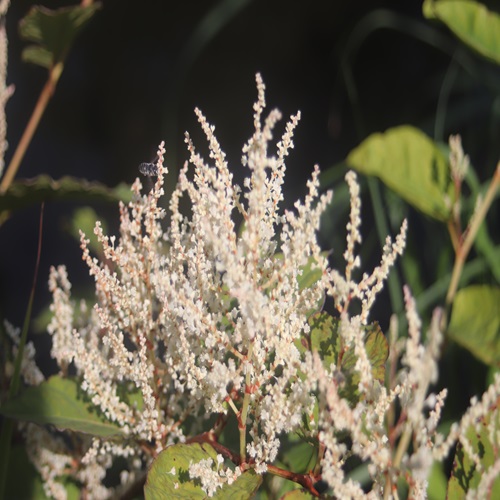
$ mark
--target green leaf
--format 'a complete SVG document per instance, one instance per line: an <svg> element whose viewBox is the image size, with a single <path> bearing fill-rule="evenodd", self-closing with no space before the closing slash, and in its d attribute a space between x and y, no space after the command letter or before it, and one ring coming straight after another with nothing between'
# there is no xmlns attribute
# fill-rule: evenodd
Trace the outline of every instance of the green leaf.
<svg viewBox="0 0 500 500"><path fill-rule="evenodd" d="M100 415L92 404L85 400L76 381L58 376L53 376L38 386L30 387L26 389L17 397L3 405L0 409L0 414L14 419L30 421L42 425L52 424L59 429L65 429L106 438L123 434L122 429L114 423L110 422Z"/></svg>
<svg viewBox="0 0 500 500"><path fill-rule="evenodd" d="M78 200L89 201L102 201L115 202L121 200L128 203L132 196L129 187L123 183L114 188L109 188L99 183L71 177L64 177L59 180L55 180L46 175L41 175L32 179L13 182L5 194L0 197L0 211L13 210L23 208L44 201L50 201L55 200L60 201L67 200L74 201Z"/></svg>
<svg viewBox="0 0 500 500"><path fill-rule="evenodd" d="M303 266L300 267L302 272L297 278L297 282L301 291L302 291L308 288L312 288L322 277L322 270L317 267L317 264L313 256L310 256L307 263ZM320 298L319 298L315 307L307 313L308 316L321 310L323 307L325 300L325 294L323 293ZM283 253L277 253L272 257L281 262L283 259ZM322 252L322 255L326 258L329 252ZM271 287L274 288L275 284L271 282Z"/></svg>
<svg viewBox="0 0 500 500"><path fill-rule="evenodd" d="M300 289L303 290L307 288L311 288L315 283L321 279L322 275L322 269L318 268L315 260L313 257L310 257L307 264L302 267L302 273L297 279ZM324 256L327 256L327 253L323 253Z"/></svg>
<svg viewBox="0 0 500 500"><path fill-rule="evenodd" d="M207 496L203 491L198 480L191 480L188 470L191 463L197 463L203 460L212 459L214 468L217 463L217 452L208 444L191 443L193 444L179 444L170 446L160 453L150 468L144 490L146 500L158 500L167 498L190 499L203 499ZM262 476L256 474L252 471L246 471L232 484L217 490L216 494L212 498L222 499L227 498L244 500L252 497L262 482Z"/></svg>
<svg viewBox="0 0 500 500"><path fill-rule="evenodd" d="M28 47L24 50L22 56L24 61L33 63L44 67L49 68L60 62L63 62L74 40L80 31L100 7L101 3L95 3L88 6L77 6L65 7L54 10L39 6L32 7L28 13L20 22L19 29L21 38L36 44Z"/></svg>
<svg viewBox="0 0 500 500"><path fill-rule="evenodd" d="M230 498L232 500L246 500L253 497L260 487L263 480L262 476L257 474L252 470L248 470L241 475L237 480L230 485L227 485L218 490L212 498L220 500L225 500Z"/></svg>
<svg viewBox="0 0 500 500"><path fill-rule="evenodd" d="M69 232L78 243L80 240L80 231L83 231L89 240L89 244L88 245L92 252L98 255L102 252L102 246L99 242L96 235L94 233L95 221L100 220L104 234L108 234L107 225L103 219L99 217L95 210L91 207L85 206L76 209L73 213L69 223Z"/></svg>
<svg viewBox="0 0 500 500"><path fill-rule="evenodd" d="M454 0L438 1L426 0L423 5L423 12L426 17L430 19L436 19L442 22L464 43L484 57L500 65L500 16L496 13L490 10L483 4L470 0Z"/></svg>
<svg viewBox="0 0 500 500"><path fill-rule="evenodd" d="M483 419L480 423L480 429L478 433L472 425L467 431L466 437L469 441L473 450L480 458L480 462L484 470L478 471L474 462L464 449L461 443L458 444L454 459L452 471L448 486L446 499L461 499L466 497L467 492L478 487L480 480L496 460L498 453L498 443L491 443L489 438L488 427L489 420L492 414L496 420L495 425L496 430L495 437L499 431L498 410ZM500 498L500 478L498 475L494 481L488 496L490 499Z"/></svg>
<svg viewBox="0 0 500 500"><path fill-rule="evenodd" d="M321 279L322 275L322 270L316 267L316 262L314 258L310 257L308 262L302 269L302 273L297 280L301 291L302 290L309 288L311 288ZM315 308L314 308L308 312L308 316L315 313L319 311L323 308L325 300L325 294L323 293L321 297L318 301ZM323 251L323 255L326 257L328 253Z"/></svg>
<svg viewBox="0 0 500 500"><path fill-rule="evenodd" d="M300 436L296 434L292 435L286 435L281 439L280 456L280 460L281 462L287 470L292 470L297 473L306 473L314 468L318 454L317 447L306 441Z"/></svg>
<svg viewBox="0 0 500 500"><path fill-rule="evenodd" d="M480 360L489 365L500 365L500 288L484 285L475 285L463 289L458 292L455 298L448 331L448 336L467 349Z"/></svg>
<svg viewBox="0 0 500 500"><path fill-rule="evenodd" d="M477 252L483 255L488 263L490 269L496 281L500 283L500 245L495 246L489 234L486 224L484 222L479 229L474 242L474 246Z"/></svg>
<svg viewBox="0 0 500 500"><path fill-rule="evenodd" d="M427 497L430 500L440 500L446 498L447 484L447 478L444 471L443 462L438 461L434 461L428 478Z"/></svg>
<svg viewBox="0 0 500 500"><path fill-rule="evenodd" d="M50 498L45 495L43 488L43 483L40 476L29 459L26 450L26 446L13 446L9 457L7 481L6 485L5 494L5 499L30 499L45 500Z"/></svg>
<svg viewBox="0 0 500 500"><path fill-rule="evenodd" d="M333 362L338 368L340 394L351 402L356 402L359 398L358 386L360 378L359 373L355 370L356 358L353 346L345 350L341 344L341 339L339 333L340 321L327 313L323 312L314 315L310 320L311 330L311 348L318 351L325 367L328 371ZM371 365L374 378L383 384L385 380L385 365L389 350L388 343L378 324L374 323L365 327L365 346L368 358Z"/></svg>
<svg viewBox="0 0 500 500"><path fill-rule="evenodd" d="M451 199L452 194L449 174L448 161L434 142L421 131L410 126L402 126L387 130L385 133L376 133L371 135L349 154L346 161L349 166L366 175L375 176L410 204L427 215L441 221L448 221L450 214L449 204L446 199Z"/></svg>
<svg viewBox="0 0 500 500"><path fill-rule="evenodd" d="M281 500L311 500L315 498L312 494L303 489L295 489L289 492L288 492L281 497Z"/></svg>

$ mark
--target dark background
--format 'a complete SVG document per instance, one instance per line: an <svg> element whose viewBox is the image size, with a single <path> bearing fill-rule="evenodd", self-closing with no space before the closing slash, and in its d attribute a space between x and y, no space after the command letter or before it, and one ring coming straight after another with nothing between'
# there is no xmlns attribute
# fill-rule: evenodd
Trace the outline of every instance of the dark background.
<svg viewBox="0 0 500 500"><path fill-rule="evenodd" d="M176 169L188 158L183 142L184 130L190 131L200 151L207 151L192 109L198 105L216 129L216 133L237 179L242 179L241 148L252 133L252 105L256 97L255 72L261 72L266 84L268 108L278 107L286 117L300 109L303 117L295 136L295 149L289 157L285 195L289 205L305 192L305 182L316 162L324 171L343 160L348 152L370 133L403 124L415 125L440 141L459 131L482 180L489 178L500 154L498 136L500 129L499 75L496 67L472 55L444 27L423 19L420 1L236 0L230 1L134 1L107 0L76 41L68 57L62 76L17 176L30 178L45 172L56 178L67 175L99 181L109 186L135 180L138 163L151 160L161 139L166 141L167 161L174 182ZM39 206L18 211L0 229L0 314L18 326L22 324L32 280L37 246ZM18 39L17 24L35 2L15 0L6 17L9 42L8 82L17 87L7 106L9 148L6 158L7 165L46 80L45 69L21 62L21 52L26 43ZM77 242L65 229L77 203L50 203L45 206L42 258L37 288L36 312L48 304L47 279L50 265L66 264L76 288L90 283ZM117 205L96 204L96 211L109 222L111 232L117 232ZM438 108L444 81L453 76L445 108ZM366 233L372 226L368 203L363 218ZM73 3L46 1L43 5L54 8ZM338 221L343 240L347 218ZM470 62L468 71L455 61ZM350 69L353 78L346 83L346 70Z"/></svg>

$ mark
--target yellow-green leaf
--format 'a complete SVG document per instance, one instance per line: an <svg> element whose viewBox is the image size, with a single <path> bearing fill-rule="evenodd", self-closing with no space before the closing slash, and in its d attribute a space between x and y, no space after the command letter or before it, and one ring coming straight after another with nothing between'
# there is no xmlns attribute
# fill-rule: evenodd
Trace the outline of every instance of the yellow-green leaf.
<svg viewBox="0 0 500 500"><path fill-rule="evenodd" d="M448 160L434 142L421 131L410 126L402 126L387 130L385 133L376 133L371 135L349 154L346 160L348 165L363 174L377 177L406 201L427 215L441 221L448 221L450 214L450 199L452 194L448 164Z"/></svg>
<svg viewBox="0 0 500 500"><path fill-rule="evenodd" d="M423 5L423 12L426 17L432 19L437 19L442 22L463 42L484 57L500 65L500 16L495 12L491 11L484 5L478 2L470 0L452 0L438 1L426 0Z"/></svg>
<svg viewBox="0 0 500 500"><path fill-rule="evenodd" d="M448 336L467 349L484 363L491 365L500 365L500 288L486 285L475 285L463 289L458 292L453 303L453 307L448 332Z"/></svg>

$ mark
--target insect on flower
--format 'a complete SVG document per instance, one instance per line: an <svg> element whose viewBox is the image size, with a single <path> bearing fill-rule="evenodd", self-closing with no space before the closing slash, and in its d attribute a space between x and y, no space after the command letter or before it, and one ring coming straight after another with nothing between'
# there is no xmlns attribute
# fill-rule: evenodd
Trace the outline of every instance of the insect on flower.
<svg viewBox="0 0 500 500"><path fill-rule="evenodd" d="M158 169L156 165L157 158L156 158L151 162L144 162L140 164L138 168L139 168L140 173L146 176L152 177L153 176L157 176L158 174Z"/></svg>

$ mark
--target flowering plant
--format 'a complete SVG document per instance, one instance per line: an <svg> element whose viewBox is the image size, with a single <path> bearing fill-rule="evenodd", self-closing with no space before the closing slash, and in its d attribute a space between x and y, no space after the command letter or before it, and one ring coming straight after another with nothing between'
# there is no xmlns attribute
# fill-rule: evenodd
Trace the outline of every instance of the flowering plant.
<svg viewBox="0 0 500 500"><path fill-rule="evenodd" d="M263 80L257 74L258 99L254 106L254 134L244 147L242 161L249 173L242 188L235 183L213 129L199 110L195 110L210 147L209 163L196 152L191 136L185 135L193 172L185 164L170 200L168 213L159 205L164 193L164 144L158 148L157 178L152 190L144 192L139 178L132 184L133 201L120 205L120 236L106 236L98 221L93 229L102 247L103 261L91 256L88 237L81 232L82 256L95 280L96 298L92 308L71 298L71 285L63 265L50 272L52 357L58 362L59 374L46 380L33 363L33 350L24 350L24 381L32 387L2 412L19 416L19 405L37 406L24 428L30 458L42 477L46 495L65 499L73 487L89 498L108 498L131 494L145 483L145 497L194 496L251 497L261 486L265 474L282 480L265 487L274 494L297 482L310 496L329 495L342 498L395 497L402 480L410 497L424 498L433 460L443 460L457 439L484 474L475 490L478 494L491 488L500 460L486 466L467 432L486 424L488 437L495 433L500 377L496 376L489 390L445 436L437 430L447 391L434 392L443 326L443 311L436 309L424 344L415 302L408 287L404 291L409 335L398 339L398 321L393 320L387 340L377 323L369 321L371 308L398 255L404 250L407 227L405 220L394 241L387 237L379 266L356 281L354 271L362 265L355 249L360 242L361 206L356 173L346 173L351 209L347 230L344 273L332 268L316 240L321 216L333 196L331 191L319 196L319 169L315 167L304 202L295 202L295 210L280 212L286 157L293 146L293 133L301 115L292 116L273 156L268 151L280 113L275 109L263 120L265 101ZM365 464L369 479L361 483L349 474L358 464ZM51 424L71 432L69 439L35 424ZM325 299L332 301L337 312L333 316L324 309ZM9 327L15 343L20 334Z"/></svg>

